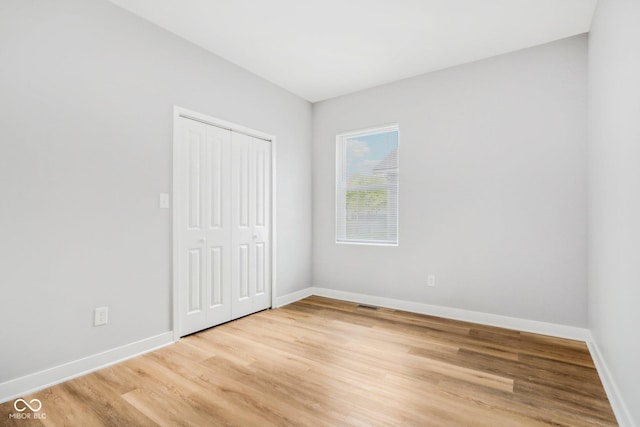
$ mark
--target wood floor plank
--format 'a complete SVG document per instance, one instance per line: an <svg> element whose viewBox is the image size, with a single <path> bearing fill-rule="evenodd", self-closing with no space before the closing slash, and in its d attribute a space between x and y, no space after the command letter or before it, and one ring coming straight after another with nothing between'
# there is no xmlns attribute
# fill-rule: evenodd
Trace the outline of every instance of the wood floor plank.
<svg viewBox="0 0 640 427"><path fill-rule="evenodd" d="M616 426L616 421L585 343L488 326L313 296L276 310L264 311L184 338L176 344L24 397L41 399L46 419L13 419L13 401L0 405L0 426L266 426L271 425L298 426Z"/></svg>

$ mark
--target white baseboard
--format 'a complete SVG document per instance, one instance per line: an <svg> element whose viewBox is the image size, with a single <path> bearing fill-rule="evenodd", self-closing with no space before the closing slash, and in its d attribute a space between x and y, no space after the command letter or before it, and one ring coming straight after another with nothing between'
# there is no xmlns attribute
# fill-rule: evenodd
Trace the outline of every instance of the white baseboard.
<svg viewBox="0 0 640 427"><path fill-rule="evenodd" d="M599 348L592 336L587 342L588 347L600 378L602 382L609 401L620 427L636 427L634 422L626 405L622 399L622 396L614 380Z"/></svg>
<svg viewBox="0 0 640 427"><path fill-rule="evenodd" d="M277 308L297 301L313 295L313 287L307 287L307 288L297 291L281 296L275 298L275 303L273 308Z"/></svg>
<svg viewBox="0 0 640 427"><path fill-rule="evenodd" d="M157 349L174 343L172 331L161 334L96 354L60 365L2 383L0 383L0 404L13 399L36 392L54 385L89 373L125 360Z"/></svg>
<svg viewBox="0 0 640 427"><path fill-rule="evenodd" d="M421 303L342 291L319 287L313 287L311 292L315 295L388 308L470 322L551 336L583 341L587 341L590 336L588 329L570 326L511 317L487 313Z"/></svg>

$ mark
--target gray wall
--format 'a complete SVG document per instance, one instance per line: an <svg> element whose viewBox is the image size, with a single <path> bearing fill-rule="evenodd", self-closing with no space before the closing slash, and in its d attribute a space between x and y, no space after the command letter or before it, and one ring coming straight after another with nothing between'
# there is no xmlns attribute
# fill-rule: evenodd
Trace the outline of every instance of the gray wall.
<svg viewBox="0 0 640 427"><path fill-rule="evenodd" d="M313 283L322 287L582 327L586 326L586 137L587 37L583 35L415 78L314 104L313 161ZM335 134L394 122L400 124L400 246L394 248L335 244ZM437 288L426 288L426 274L436 274Z"/></svg>
<svg viewBox="0 0 640 427"><path fill-rule="evenodd" d="M0 382L171 330L171 211L158 209L158 193L171 191L172 108L174 104L277 135L278 296L310 286L311 258L311 104L104 1L68 0L1 0L0 5L0 261ZM94 307L110 306L108 326L92 328Z"/></svg>
<svg viewBox="0 0 640 427"><path fill-rule="evenodd" d="M640 309L640 156L640 2L628 0L599 0L589 39L589 293L589 326L615 381L636 424L640 426Z"/></svg>

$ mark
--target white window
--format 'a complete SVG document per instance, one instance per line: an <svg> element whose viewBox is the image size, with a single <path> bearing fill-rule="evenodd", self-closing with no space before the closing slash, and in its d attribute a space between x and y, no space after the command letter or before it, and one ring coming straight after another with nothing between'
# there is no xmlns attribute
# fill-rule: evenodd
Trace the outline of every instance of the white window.
<svg viewBox="0 0 640 427"><path fill-rule="evenodd" d="M354 243L398 245L398 161L399 133L398 124L379 128L337 135L336 212L336 242L341 243Z"/></svg>

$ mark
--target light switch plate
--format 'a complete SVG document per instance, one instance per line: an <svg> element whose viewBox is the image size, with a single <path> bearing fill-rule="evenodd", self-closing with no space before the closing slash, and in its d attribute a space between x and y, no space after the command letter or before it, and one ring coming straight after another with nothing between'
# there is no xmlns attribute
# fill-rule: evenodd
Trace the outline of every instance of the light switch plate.
<svg viewBox="0 0 640 427"><path fill-rule="evenodd" d="M169 194L167 193L160 193L159 198L159 208L166 209L170 208L169 207Z"/></svg>

